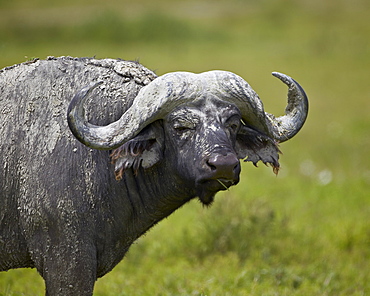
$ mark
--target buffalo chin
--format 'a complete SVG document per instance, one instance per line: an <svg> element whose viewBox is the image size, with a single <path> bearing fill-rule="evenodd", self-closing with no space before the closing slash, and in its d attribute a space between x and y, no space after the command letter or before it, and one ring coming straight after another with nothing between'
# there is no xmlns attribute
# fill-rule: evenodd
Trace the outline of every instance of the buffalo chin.
<svg viewBox="0 0 370 296"><path fill-rule="evenodd" d="M221 181L215 180L208 180L200 183L197 187L197 195L202 203L202 204L207 206L211 205L217 192L227 190L230 186L234 185L239 182L238 181L234 182L230 181L224 181L226 180Z"/></svg>
<svg viewBox="0 0 370 296"><path fill-rule="evenodd" d="M201 189L199 193L198 191L198 195L199 199L203 205L208 206L209 206L213 203L215 195L218 192L213 192L202 190Z"/></svg>

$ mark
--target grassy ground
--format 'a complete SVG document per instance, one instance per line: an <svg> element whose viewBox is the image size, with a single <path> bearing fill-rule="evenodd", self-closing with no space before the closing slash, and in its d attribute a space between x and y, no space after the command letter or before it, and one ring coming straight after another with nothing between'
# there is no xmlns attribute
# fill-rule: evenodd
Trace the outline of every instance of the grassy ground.
<svg viewBox="0 0 370 296"><path fill-rule="evenodd" d="M370 58L370 24L368 20L370 5L367 0L339 1L304 0L226 1L123 1L113 0L104 2L83 0L62 2L14 0L0 3L0 68L35 57L44 58L49 55L89 56L137 59L160 75L170 71L184 70L198 72L213 69L229 70L243 76L260 95L268 112L280 115L285 108L286 87L268 73L277 70L290 75L302 84L310 99L310 114L305 127L294 139L282 145L282 170L276 178L269 168L261 166L257 169L249 164L244 164L240 185L219 195L213 207L206 209L194 201L161 223L135 244L126 258L110 273L97 282L94 295L370 295L370 153L370 86L369 82ZM0 295L41 295L45 286L36 271L24 269L0 273Z"/></svg>

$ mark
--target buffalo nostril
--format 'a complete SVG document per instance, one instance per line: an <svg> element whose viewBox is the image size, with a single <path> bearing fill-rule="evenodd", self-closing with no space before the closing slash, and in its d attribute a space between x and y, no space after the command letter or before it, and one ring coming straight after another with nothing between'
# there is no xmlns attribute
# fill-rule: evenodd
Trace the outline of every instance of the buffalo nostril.
<svg viewBox="0 0 370 296"><path fill-rule="evenodd" d="M212 171L218 170L216 169L218 168L209 161L207 161L207 165L211 168Z"/></svg>
<svg viewBox="0 0 370 296"><path fill-rule="evenodd" d="M239 163L239 159L233 153L229 153L225 155L217 154L212 155L207 162L207 165L211 168L212 172L216 173L218 175L227 177L228 176L232 176L238 167Z"/></svg>

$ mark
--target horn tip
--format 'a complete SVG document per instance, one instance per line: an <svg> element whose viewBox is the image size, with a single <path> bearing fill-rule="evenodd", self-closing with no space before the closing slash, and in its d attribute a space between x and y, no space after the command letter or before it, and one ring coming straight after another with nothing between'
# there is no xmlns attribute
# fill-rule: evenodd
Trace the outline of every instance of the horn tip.
<svg viewBox="0 0 370 296"><path fill-rule="evenodd" d="M272 75L277 78L285 84L290 88L294 88L298 85L300 87L298 83L292 78L289 76L285 74L283 74L279 72L272 72Z"/></svg>
<svg viewBox="0 0 370 296"><path fill-rule="evenodd" d="M293 80L290 76L284 74L279 72L272 72L272 75L280 80L284 83L288 85L292 84Z"/></svg>

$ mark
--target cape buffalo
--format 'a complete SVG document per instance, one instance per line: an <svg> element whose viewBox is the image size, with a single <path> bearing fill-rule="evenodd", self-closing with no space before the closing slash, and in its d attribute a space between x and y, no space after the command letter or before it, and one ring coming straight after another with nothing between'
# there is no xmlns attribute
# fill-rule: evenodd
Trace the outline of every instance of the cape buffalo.
<svg viewBox="0 0 370 296"><path fill-rule="evenodd" d="M304 124L308 110L308 101L303 89L291 77L278 73L272 73L289 87L286 114L277 118L264 112L263 106L257 95L243 79L235 74L223 71L213 71L197 74L182 72L169 73L159 77L138 63L111 59L98 60L93 58L50 57L45 60L34 60L0 70L0 270L27 267L36 268L46 282L46 295L92 295L95 280L107 273L122 259L132 243L156 223L196 196L205 205L211 204L216 193L238 183L240 170L240 158L255 164L259 161L272 166L276 173L279 168L277 144L293 137Z"/></svg>

